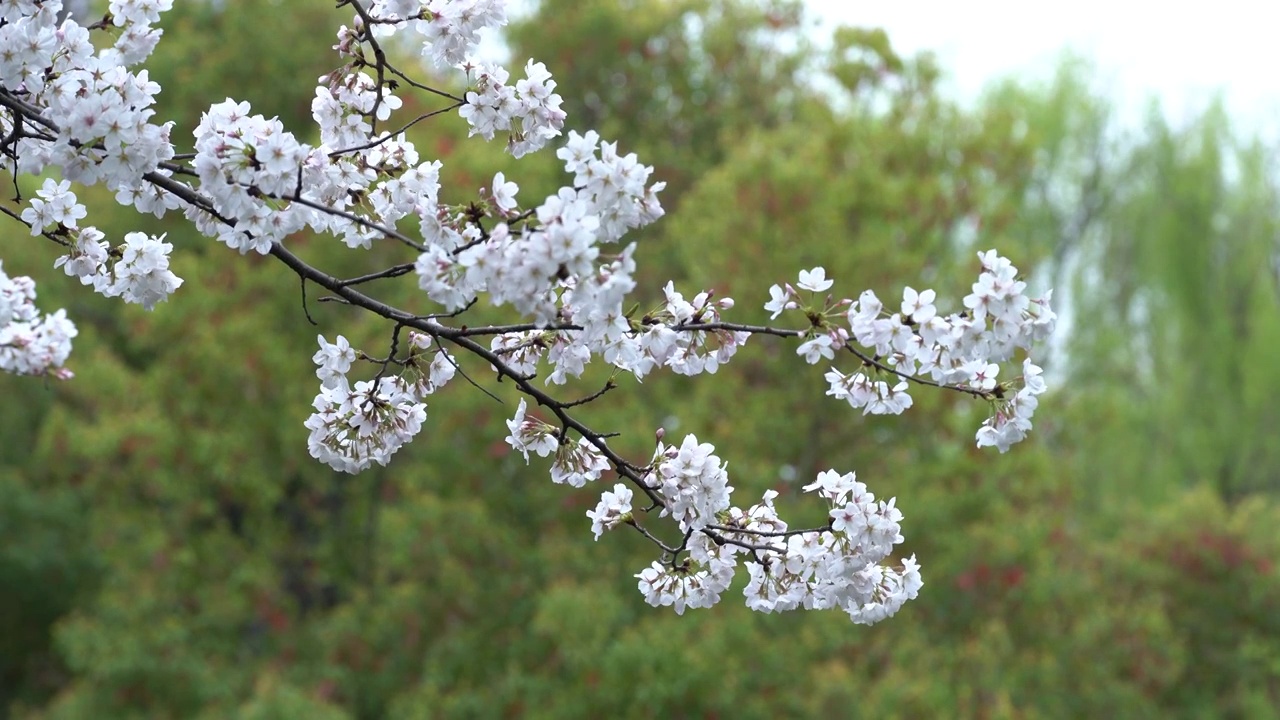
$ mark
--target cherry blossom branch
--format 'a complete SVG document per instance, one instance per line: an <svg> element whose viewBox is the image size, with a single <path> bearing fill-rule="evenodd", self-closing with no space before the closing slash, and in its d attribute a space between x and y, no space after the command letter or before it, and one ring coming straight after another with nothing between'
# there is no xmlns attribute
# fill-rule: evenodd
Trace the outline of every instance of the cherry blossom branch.
<svg viewBox="0 0 1280 720"><path fill-rule="evenodd" d="M411 0L340 0L354 11L353 29L341 28L337 50L349 60L318 89L311 108L322 138L315 148L233 99L215 104L200 118L194 154L175 155L166 127L150 123L156 86L124 66L107 73L98 66L105 57L135 65L153 48L143 38L172 0L114 0L110 23L128 29L107 56L99 56L72 20L54 29L56 0L17 10L38 39L5 77L24 77L20 95L0 85L0 105L13 115L2 146L16 168L58 168L65 180L47 180L18 218L39 233L73 239L55 265L101 293L152 308L183 284L169 269L170 244L142 233L126 233L124 244L110 251L98 230L76 226L85 213L69 183L104 184L123 202L158 216L181 208L199 231L239 251L273 256L300 278L304 301L307 281L331 293L318 299L359 308L394 324L389 352L381 360L351 347L345 338L318 338L316 411L306 421L310 454L338 470L354 473L387 461L426 421L426 399L458 373L491 397L497 397L465 372L450 351L468 353L514 385L521 398L506 441L524 456L551 457L551 481L580 488L611 470L621 478L587 514L596 537L622 523L632 524L665 554L635 577L649 604L708 607L728 588L740 558L751 577L744 593L752 609L840 608L858 623L884 619L917 593L921 584L915 557L884 565L902 538L895 501L876 500L852 474L825 471L803 489L822 497L831 507L827 527L792 531L773 509L774 490L746 511L732 504L726 464L692 434L668 446L661 430L649 461L632 463L609 446L614 434L591 429L576 411L615 388L619 371L641 378L660 367L686 376L716 371L754 335L799 339L804 362L834 361L841 348L900 381L894 388L861 372L827 371L828 394L870 414L901 413L911 406L909 383L961 390L992 400L996 412L977 433L977 444L1006 448L1026 435L1044 383L1028 357L1016 395L1004 399L998 366L1052 330L1048 299L1027 300L1012 264L992 252L978 254L984 268L963 313L942 317L933 308L934 291L905 288L901 312L887 311L872 292L813 311L801 291L824 293L833 285L822 268L801 271L797 288L773 286L765 310L803 309L811 327L801 330L726 323L720 317L734 302L705 291L688 300L668 282L663 304L636 321L624 302L634 286L634 247L622 238L663 215L651 169L592 132L572 133L556 152L574 181L536 207L519 207L517 185L498 173L476 201L448 208L439 204L439 163L421 162L405 131L428 118L456 110L474 137L506 136L508 152L518 158L561 136L565 116L549 70L531 59L513 86L504 67L470 60L479 30L506 22L502 0L459 5L443 0L428 13ZM60 375L75 327L59 313L38 321L32 280L0 275L0 291L20 300L1 322L0 367L15 373ZM417 253L416 261L342 280L306 262L284 246L285 239L307 228L367 249L375 237L394 238ZM389 63L373 28L420 34L424 55L441 68L462 68L469 78L465 99L417 83ZM412 315L358 288L411 273L441 314ZM450 107L419 116L394 134L376 130L401 104L394 79L454 101ZM547 384L581 376L592 357L600 357L614 372L601 390L576 400L561 400L536 381L548 364ZM493 305L509 307L521 323L476 328L440 322L469 312L483 293ZM633 488L649 501L647 509L679 527L682 542L673 548L634 521ZM346 375L358 359L379 365L375 378L352 382ZM421 242L396 229L400 218L417 216ZM528 400L546 410L548 421L527 415Z"/></svg>

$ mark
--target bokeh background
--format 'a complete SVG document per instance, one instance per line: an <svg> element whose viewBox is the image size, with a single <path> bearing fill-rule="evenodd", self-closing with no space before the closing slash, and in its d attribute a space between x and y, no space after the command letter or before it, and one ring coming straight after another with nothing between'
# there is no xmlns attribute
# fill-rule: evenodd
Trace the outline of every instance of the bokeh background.
<svg viewBox="0 0 1280 720"><path fill-rule="evenodd" d="M6 273L38 277L42 308L66 307L81 327L66 384L0 376L0 719L709 718L1270 718L1280 715L1280 297L1279 149L1219 101L1183 102L1174 114L1145 100L1137 121L1089 58L1064 57L1052 72L987 80L981 92L960 92L939 56L895 51L891 33L817 22L801 4L758 0L544 0L528 3L492 51L545 61L561 85L572 129L595 129L656 166L669 216L640 236L640 297L651 301L669 277L688 292L707 287L737 298L736 319L762 322L768 286L821 263L843 292L897 297L907 283L959 298L977 272L975 250L997 247L1023 269L1035 292L1052 287L1066 323L1045 364L1056 390L1043 398L1033 437L1006 455L973 448L985 406L952 394L920 393L905 417L867 419L825 397L820 368L798 369L791 345L757 340L715 376L691 381L660 374L583 410L595 427L623 432L619 448L646 458L655 426L715 442L745 498L775 487L788 517L817 520L798 486L826 467L855 471L879 495L899 498L907 544L923 563L925 589L892 620L865 629L834 613L751 614L732 591L717 608L677 615L645 605L631 576L653 559L649 543L623 531L591 543L585 514L599 494L553 486L539 462L529 467L502 442L513 399L490 381L502 405L459 380L432 402L425 432L388 467L349 478L309 459L302 424L317 387L310 358L319 331L377 352L389 329L338 305L311 306L318 328L304 318L295 277L272 260L240 257L173 221L137 217L94 189L84 195L109 238L134 229L169 233L183 288L153 314L94 296L49 269L57 251L12 226L0 235ZM181 139L212 100L243 98L306 138L314 78L334 68L333 32L350 14L314 0L180 1L164 22L167 35L149 66ZM567 180L550 152L513 163L451 116L413 131L422 154L444 161L444 202L466 202L501 169L532 203ZM356 254L328 238L298 237L290 245L314 263L351 273L408 259L397 245ZM379 287L382 298L430 311L409 280ZM405 94L404 118L433 108L433 96Z"/></svg>

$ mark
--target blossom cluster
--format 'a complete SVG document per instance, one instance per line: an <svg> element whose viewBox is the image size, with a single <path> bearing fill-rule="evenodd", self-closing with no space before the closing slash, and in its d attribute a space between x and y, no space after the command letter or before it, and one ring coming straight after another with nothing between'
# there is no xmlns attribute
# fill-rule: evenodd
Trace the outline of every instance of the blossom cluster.
<svg viewBox="0 0 1280 720"><path fill-rule="evenodd" d="M499 132L508 133L508 150L517 158L540 149L560 134L566 116L561 107L562 97L555 93L556 84L544 64L528 59L525 68L526 77L508 86L510 73L500 65L472 61L472 54L483 30L504 26L507 22L506 3L501 0L373 0L369 13L375 21L374 36L386 36L399 31L410 31L421 39L423 56L439 69L461 67L467 70L473 82L473 88L467 92L460 114L470 125L470 134L490 140ZM343 28L336 48L355 57L361 52L356 30ZM356 24L358 29L364 26L361 18Z"/></svg>
<svg viewBox="0 0 1280 720"><path fill-rule="evenodd" d="M416 147L404 137L374 132L375 122L388 120L403 103L365 72L353 69L321 77L312 102L312 115L319 127L321 144L315 148L300 142L275 119L252 114L248 103L229 100L212 106L197 126L195 167L200 179L199 191L210 200L216 215L188 207L187 214L200 230L243 252L269 253L271 247L302 228L340 236L348 246L370 248L375 240L395 233L398 221L412 215L420 222L428 247L419 264L430 269L434 258L447 267L460 267L454 252L478 239L479 228L438 205L440 162L420 162ZM509 149L516 157L539 148L559 134L564 117L553 79L541 63L528 63L528 77L511 88L505 85L506 71L493 65L480 76L478 88L460 108L459 115L473 124L473 131L491 139L495 130L510 130L512 139ZM481 288L433 286L424 278L423 289L435 288L434 298L447 304L466 305ZM353 28L340 29L338 48L348 55L359 56L359 36ZM386 4L372 7L399 18L407 8ZM419 20L404 26L422 30L436 25ZM505 236L502 228L491 239L497 245ZM583 218L586 231L592 230L590 218ZM401 25L391 19L382 28Z"/></svg>
<svg viewBox="0 0 1280 720"><path fill-rule="evenodd" d="M57 24L61 3L49 0L38 2L5 3L0 39L0 86L21 95L24 102L57 119L47 134L29 133L16 141L16 152L5 161L17 173L38 175L49 167L58 168L66 179L86 184L100 183L117 192L141 187L141 176L174 156L168 135L172 124L152 125L154 97L161 88L149 79L146 69L134 72L127 69L150 56L162 32L152 26L161 11L171 9L172 0L112 0L109 9L115 25L121 29L114 44L96 50L87 29L70 20ZM0 128L8 137L17 121L11 113L0 113Z"/></svg>
<svg viewBox="0 0 1280 720"><path fill-rule="evenodd" d="M592 531L597 542L605 531L612 529L631 518L633 493L629 487L620 483L616 483L612 490L602 492L600 503L592 511L588 511L587 515L592 521Z"/></svg>
<svg viewBox="0 0 1280 720"><path fill-rule="evenodd" d="M855 622L867 625L892 616L905 602L916 597L923 584L915 556L889 563L894 547L904 542L896 500L880 501L851 473L824 472L803 489L823 499L830 508L826 527L795 531L779 517L773 501L779 493L768 490L760 502L746 510L732 505L727 465L716 455L714 446L688 434L679 445L667 445L659 440L647 472L638 481L659 508L658 517L673 517L684 538L685 559L679 562L654 562L637 575L639 591L652 606L673 606L676 612L715 605L734 580L739 562L746 565L749 579L743 591L749 608L767 613L799 609L841 609ZM587 438L571 444L562 430L530 415L523 400L509 422L507 442L528 460L530 453L545 457L581 452L591 470L581 471L575 487L600 478L610 465ZM632 489L620 482L602 492L599 503L586 513L595 537L626 523L639 527Z"/></svg>
<svg viewBox="0 0 1280 720"><path fill-rule="evenodd" d="M154 98L159 89L143 69L135 73L127 68L149 56L162 32L152 26L173 0L112 0L108 7L114 25L121 29L114 44L95 49L88 30L72 20L56 23L61 2L25 0L0 7L0 86L49 118L45 125L14 132L23 120L12 111L0 111L0 133L14 142L1 161L11 173L38 175L51 168L60 171L63 180L46 179L21 216L33 235L48 234L61 238L70 250L54 264L103 294L152 307L173 292L182 282L168 268L169 244L142 233L128 233L121 248L111 254L101 232L92 226L78 227L87 212L70 189L71 183L102 184L117 193L117 199L147 213L177 207L176 198L163 196L141 178L174 156L169 139L170 124L152 125ZM21 334L25 330L0 327L0 332ZM107 265L113 254L117 261L112 268Z"/></svg>
<svg viewBox="0 0 1280 720"><path fill-rule="evenodd" d="M718 324L721 320L720 311L734 306L731 297L714 300L710 292L700 292L690 302L669 283L664 288L665 303L634 322L615 309L593 323L590 316L583 330L539 330L504 333L495 336L491 343L492 350L506 360L510 368L527 376L536 376L539 363L545 358L553 368L546 378L547 383L564 384L568 378L581 376L593 355L600 355L606 363L642 379L656 368L663 367L682 375L714 374L720 365L729 361L750 337L750 333L717 327L707 330L694 328Z"/></svg>
<svg viewBox="0 0 1280 720"><path fill-rule="evenodd" d="M525 68L526 78L517 82L514 86L508 85L509 73L504 67L491 64L482 64L475 69L476 89L466 94L466 102L459 113L470 125L469 136L479 135L490 141L498 131L509 133L508 149L514 157L518 158L542 148L550 140L560 135L566 115L561 108L562 97L554 92L556 85L544 64L529 60Z"/></svg>
<svg viewBox="0 0 1280 720"><path fill-rule="evenodd" d="M822 496L830 506L828 527L792 532L773 506L777 491L767 491L760 502L746 510L729 505L724 472L710 453L714 448L689 435L677 454L665 453L658 472L666 479L673 469L678 478L676 500L692 523L680 522L686 530L687 559L671 566L656 561L637 575L639 589L652 606L671 606L680 614L686 609L714 606L733 581L739 562L747 566L748 581L743 590L748 608L763 612L779 612L800 609L840 609L856 623L871 624L891 616L907 601L916 597L923 584L914 555L896 564L886 564L895 546L904 541L899 529L902 517L893 500L879 502L852 473L823 472L803 490ZM615 526L630 513L630 496L621 497L617 490L603 494L599 507L588 513L596 533ZM701 511L714 507L718 525L705 522ZM668 479L658 489L664 500L670 499Z"/></svg>
<svg viewBox="0 0 1280 720"><path fill-rule="evenodd" d="M199 191L210 200L218 215L233 222L222 222L204 213L192 213L203 231L243 254L251 250L261 254L269 252L273 244L306 226L309 214L292 205L277 207L268 199L286 197L296 190L300 166L311 149L285 130L279 120L252 115L249 103L229 100L211 106L196 128L194 168L200 180Z"/></svg>
<svg viewBox="0 0 1280 720"><path fill-rule="evenodd" d="M809 364L835 359L836 353L855 343L871 351L871 358L861 352L862 368L847 374L833 367L826 374L827 394L869 414L900 414L913 405L909 381L928 378L932 384L961 388L993 401L997 411L977 433L977 446L996 446L1003 452L1028 434L1038 395L1046 390L1040 368L1027 357L1022 362L1021 388L1010 399L1006 392L1015 384L999 382L1000 364L1048 337L1057 322L1049 303L1051 293L1035 300L1024 294L1026 285L1011 262L993 250L977 253L983 270L962 303L966 310L945 316L937 313L935 290L906 287L897 312L890 312L872 290L863 291L857 300L827 300L797 351ZM789 310L813 312L801 292L826 293L834 284L821 267L801 272L797 286L771 286L770 301L763 306L776 317Z"/></svg>
<svg viewBox="0 0 1280 720"><path fill-rule="evenodd" d="M403 362L404 372L397 375L380 375L373 379L351 383L347 376L360 355L342 335L331 344L322 336L318 337L319 349L313 357L322 388L313 403L315 411L304 424L309 431L308 448L311 455L339 472L358 473L375 463L385 466L393 454L419 433L426 418L425 398L445 385L454 375L456 361L443 349L432 349L430 338L411 332L411 353Z"/></svg>
<svg viewBox="0 0 1280 720"><path fill-rule="evenodd" d="M23 375L48 375L61 379L69 379L73 374L62 366L72 350L72 340L78 332L73 322L67 318L64 309L42 316L35 304L36 294L34 281L26 276L9 277L0 263L0 371Z"/></svg>
<svg viewBox="0 0 1280 720"><path fill-rule="evenodd" d="M600 348L624 329L622 306L625 295L633 289L633 245L617 253L604 254L600 245L619 240L626 231L652 223L664 213L655 195L663 189L664 183L646 184L653 168L639 164L634 154L619 155L614 143L601 143L594 132L583 137L571 132L569 144L557 154L566 161L565 169L582 181L547 198L533 211L537 226L515 229L503 221L487 233L463 215L443 219L425 232L430 243L415 264L420 288L450 311L462 309L486 292L492 305L510 305L542 326L559 318L588 326L582 341ZM516 185L495 176L493 197L502 199L498 211L507 215L515 210Z"/></svg>
<svg viewBox="0 0 1280 720"><path fill-rule="evenodd" d="M486 29L504 26L507 21L506 0L373 0L370 8L371 14L383 22L376 32L386 37L400 29L410 28L420 36L423 56L429 59L440 69L456 66L468 60L480 38L480 33Z"/></svg>
<svg viewBox="0 0 1280 720"><path fill-rule="evenodd" d="M661 516L672 516L682 532L700 530L713 521L718 513L729 508L732 489L728 484L727 466L714 453L714 446L708 443L699 443L695 436L687 435L679 447L665 446L660 442L655 453L654 470L644 478L646 483L657 490L663 501Z"/></svg>
<svg viewBox="0 0 1280 720"><path fill-rule="evenodd" d="M116 262L108 268L113 255L102 233L94 227L77 228L77 219L85 217L86 211L70 188L70 181L46 179L29 206L19 217L30 226L32 235L55 233L67 239L68 253L56 259L54 265L107 297L121 297L125 302L141 304L149 310L172 294L183 283L169 268L169 255L173 245L163 242L163 236L157 238L140 232L126 233L122 246L115 251Z"/></svg>
<svg viewBox="0 0 1280 720"><path fill-rule="evenodd" d="M521 452L527 463L531 452L542 457L553 456L551 478L554 483L570 485L579 488L600 478L610 467L609 462L595 445L583 436L576 443L565 441L558 429L527 414L527 403L522 399L515 416L507 422L509 434L506 440L514 449Z"/></svg>
<svg viewBox="0 0 1280 720"><path fill-rule="evenodd" d="M139 232L126 233L123 244L116 254L119 258L112 267L106 266L111 254L101 232L91 227L74 231L75 240L70 252L55 261L55 267L62 267L68 276L77 276L82 284L89 285L106 297L121 297L125 302L140 304L147 310L152 310L157 303L165 300L182 285L184 281L169 269L169 256L173 244L163 242L163 236L155 237Z"/></svg>

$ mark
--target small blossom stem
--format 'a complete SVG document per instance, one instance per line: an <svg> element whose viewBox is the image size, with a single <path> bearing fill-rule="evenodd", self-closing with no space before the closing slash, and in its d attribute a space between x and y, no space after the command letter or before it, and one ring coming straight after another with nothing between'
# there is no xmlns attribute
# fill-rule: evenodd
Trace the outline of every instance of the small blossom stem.
<svg viewBox="0 0 1280 720"><path fill-rule="evenodd" d="M632 518L627 520L626 523L634 528L646 538L659 547L664 553L668 553L673 557L683 549L683 545L679 548L671 548Z"/></svg>
<svg viewBox="0 0 1280 720"><path fill-rule="evenodd" d="M465 100L450 93L417 82L388 62L384 62L386 68L389 72L405 81L405 83L415 88L452 100L455 104L451 109L467 104Z"/></svg>
<svg viewBox="0 0 1280 720"><path fill-rule="evenodd" d="M559 403L560 407L565 408L569 408L587 404L597 399L617 387L616 383L611 378L601 389L585 397L572 401L568 401Z"/></svg>
<svg viewBox="0 0 1280 720"><path fill-rule="evenodd" d="M393 266L384 270L340 281L343 286L352 286L380 279L391 278L398 277L413 272L415 266L412 262Z"/></svg>
<svg viewBox="0 0 1280 720"><path fill-rule="evenodd" d="M779 531L768 531L756 530L719 525L712 524L705 527L706 530L716 531L722 533L729 533L746 534L761 537L774 537L783 538L791 536L825 532L831 529L830 524L821 527L795 530Z"/></svg>
<svg viewBox="0 0 1280 720"><path fill-rule="evenodd" d="M446 114L455 110L462 106L465 102L459 101L447 107L422 114L399 128L389 133L384 133L375 140L359 145L332 151L327 154L331 158L337 158L377 147L398 136L417 124L425 120L438 115Z"/></svg>
<svg viewBox="0 0 1280 720"><path fill-rule="evenodd" d="M329 207L303 197L298 192L291 196L280 198L301 204L316 210L344 218L369 229L374 230L398 241L420 252L425 251L425 247L411 239L407 236L394 229L385 227L353 213Z"/></svg>

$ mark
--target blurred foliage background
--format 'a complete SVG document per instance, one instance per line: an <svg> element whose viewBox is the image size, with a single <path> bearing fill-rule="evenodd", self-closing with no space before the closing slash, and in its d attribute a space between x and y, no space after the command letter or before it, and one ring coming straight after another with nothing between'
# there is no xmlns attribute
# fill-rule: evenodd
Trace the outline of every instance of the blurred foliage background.
<svg viewBox="0 0 1280 720"><path fill-rule="evenodd" d="M1275 149L1239 133L1219 106L1177 126L1153 108L1141 133L1122 133L1084 62L1066 61L1051 82L999 84L977 102L959 104L937 91L942 69L928 56L900 57L882 31L847 28L817 39L797 3L756 0L543 0L506 33L513 58L545 60L559 81L573 129L594 128L656 166L669 216L641 236L641 296L652 300L669 277L687 292L709 287L738 299L735 318L761 322L767 286L821 263L848 295L867 287L894 298L907 283L956 298L977 271L974 251L998 246L1065 312L1061 338L1046 363L1057 390L1043 402L1033 438L1006 455L976 451L972 436L986 409L950 395L917 392L917 407L901 418L867 420L826 398L819 369L798 370L791 345L757 340L717 375L690 382L661 373L583 411L595 426L624 433L621 448L645 457L655 426L715 442L746 499L773 486L789 516L806 517L797 486L823 468L855 470L877 495L896 496L905 513L906 552L919 554L927 582L920 598L881 626L858 628L836 614L753 615L731 593L718 608L679 616L644 605L631 576L651 560L651 546L630 532L590 542L584 515L598 493L551 486L539 462L529 468L501 442L511 410L458 381L430 405L427 429L388 468L349 478L309 459L302 424L314 393L315 334L342 335L375 352L390 328L335 305L311 306L319 329L303 317L295 277L273 261L238 257L174 221L138 217L89 190L95 220L112 238L134 229L169 233L184 287L153 314L96 297L48 269L56 252L9 227L0 244L7 272L39 277L42 308L65 306L81 327L67 384L0 376L0 718L324 718L1267 718L1280 716L1280 360L1280 216ZM178 118L182 138L210 101L231 95L307 136L312 80L335 66L329 37L347 15L314 0L178 2L150 71L163 88L160 118ZM531 204L565 180L550 152L513 164L497 147L468 141L456 116L414 130L422 155L444 160L445 201L461 203L503 169ZM295 237L291 246L322 267L358 269L406 260L398 245L359 255L323 238ZM423 298L408 282L378 288L386 299L416 308ZM432 95L407 95L403 118L432 108Z"/></svg>

